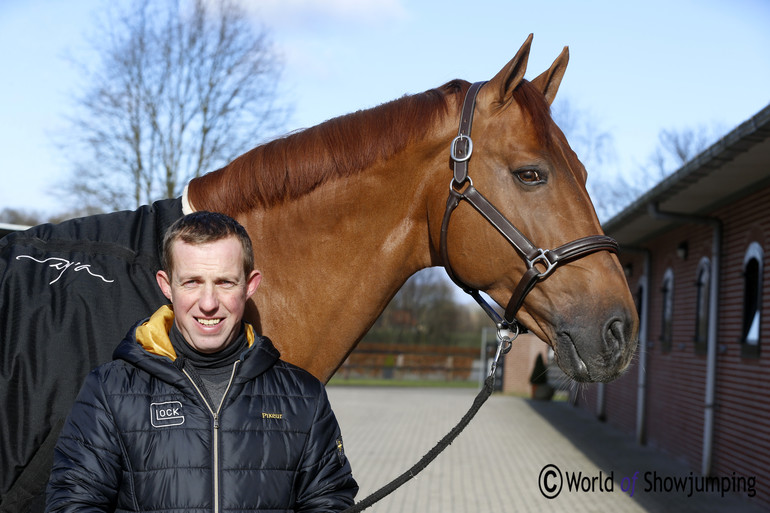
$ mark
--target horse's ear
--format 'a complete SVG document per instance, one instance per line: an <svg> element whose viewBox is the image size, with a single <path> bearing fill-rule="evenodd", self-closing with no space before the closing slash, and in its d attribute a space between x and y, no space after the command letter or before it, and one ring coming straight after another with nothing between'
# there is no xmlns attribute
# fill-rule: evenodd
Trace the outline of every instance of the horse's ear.
<svg viewBox="0 0 770 513"><path fill-rule="evenodd" d="M532 84L543 93L549 105L552 103L557 93L568 64L569 56L569 48L565 46L561 53L556 59L548 70L544 72L532 81Z"/></svg>
<svg viewBox="0 0 770 513"><path fill-rule="evenodd" d="M523 78L526 70L531 45L533 38L533 34L530 34L519 50L510 62L500 71L495 76L484 88L496 96L491 100L499 102L502 105L507 104L512 98L513 92Z"/></svg>

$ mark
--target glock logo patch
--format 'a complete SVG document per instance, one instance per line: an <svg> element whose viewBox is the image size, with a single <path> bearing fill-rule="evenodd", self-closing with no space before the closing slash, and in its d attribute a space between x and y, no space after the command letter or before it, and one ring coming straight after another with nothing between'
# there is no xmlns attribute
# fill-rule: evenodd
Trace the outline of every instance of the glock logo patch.
<svg viewBox="0 0 770 513"><path fill-rule="evenodd" d="M150 407L151 423L153 427L158 428L168 427L181 425L185 421L181 402L177 401L169 401L171 402L157 403L151 403Z"/></svg>

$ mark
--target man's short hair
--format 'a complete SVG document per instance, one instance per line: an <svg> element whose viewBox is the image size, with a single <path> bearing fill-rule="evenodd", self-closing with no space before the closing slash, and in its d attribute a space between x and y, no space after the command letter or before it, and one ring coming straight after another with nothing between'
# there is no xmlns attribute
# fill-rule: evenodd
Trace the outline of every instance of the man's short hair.
<svg viewBox="0 0 770 513"><path fill-rule="evenodd" d="M247 277L254 269L254 255L251 240L244 227L231 217L220 213L204 211L198 211L184 216L173 223L166 232L163 241L161 264L164 271L171 277L173 270L172 245L177 239L189 244L196 245L214 242L233 236L238 239L242 247L244 273Z"/></svg>

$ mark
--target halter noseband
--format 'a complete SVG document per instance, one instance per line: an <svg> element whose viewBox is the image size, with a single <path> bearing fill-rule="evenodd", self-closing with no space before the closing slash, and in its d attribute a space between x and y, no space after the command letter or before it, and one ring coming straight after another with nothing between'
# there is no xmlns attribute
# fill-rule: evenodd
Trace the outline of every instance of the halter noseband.
<svg viewBox="0 0 770 513"><path fill-rule="evenodd" d="M538 248L509 221L474 187L471 179L468 175L468 162L472 155L473 145L470 136L477 94L485 82L475 82L468 90L464 100L458 134L451 143L450 154L453 166L454 175L450 185L449 195L442 223L440 239L441 253L445 268L452 281L473 297L486 313L497 324L499 339L501 331L515 331L513 338L506 336L509 342L524 328L515 318L526 297L536 284L550 275L557 265L600 251L618 252L618 243L612 238L605 235L592 235L569 242L553 250ZM527 270L522 276L509 301L503 318L483 299L478 290L468 286L459 279L452 270L447 247L447 234L451 215L462 200L466 201L494 227L514 248L526 262Z"/></svg>

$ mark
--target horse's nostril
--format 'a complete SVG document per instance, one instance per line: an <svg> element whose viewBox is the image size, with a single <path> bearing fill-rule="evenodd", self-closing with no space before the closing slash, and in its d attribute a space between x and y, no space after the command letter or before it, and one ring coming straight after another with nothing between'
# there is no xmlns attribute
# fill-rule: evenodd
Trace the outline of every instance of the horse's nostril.
<svg viewBox="0 0 770 513"><path fill-rule="evenodd" d="M625 327L623 321L619 319L613 319L607 323L607 328L604 332L604 340L608 350L612 353L617 353L625 342Z"/></svg>
<svg viewBox="0 0 770 513"><path fill-rule="evenodd" d="M623 357L629 338L626 332L628 328L628 324L619 318L609 319L605 327L603 335L606 354L609 359L617 361Z"/></svg>
<svg viewBox="0 0 770 513"><path fill-rule="evenodd" d="M611 366L619 368L625 368L629 362L635 348L635 343L633 343L633 323L622 317L617 317L608 321L606 325L603 334L606 362Z"/></svg>

